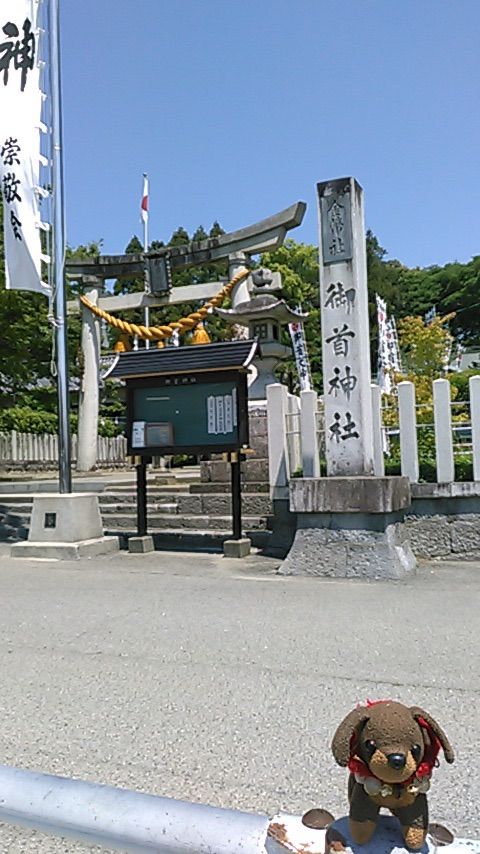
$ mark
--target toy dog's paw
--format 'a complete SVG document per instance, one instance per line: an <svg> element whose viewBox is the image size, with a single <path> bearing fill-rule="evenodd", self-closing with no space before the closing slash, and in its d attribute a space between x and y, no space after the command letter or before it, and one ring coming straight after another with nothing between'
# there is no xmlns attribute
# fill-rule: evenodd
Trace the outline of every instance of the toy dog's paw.
<svg viewBox="0 0 480 854"><path fill-rule="evenodd" d="M402 829L406 845L410 849L416 851L421 849L425 843L427 832L425 829L417 826L404 827Z"/></svg>

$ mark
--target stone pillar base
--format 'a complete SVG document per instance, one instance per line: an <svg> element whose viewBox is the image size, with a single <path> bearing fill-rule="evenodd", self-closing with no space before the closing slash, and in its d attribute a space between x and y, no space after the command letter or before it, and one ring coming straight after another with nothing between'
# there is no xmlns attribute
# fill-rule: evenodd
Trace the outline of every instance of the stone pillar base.
<svg viewBox="0 0 480 854"><path fill-rule="evenodd" d="M291 550L279 568L279 573L286 575L314 575L328 577L352 577L376 579L400 579L416 569L416 561L409 542L404 522L405 512L411 501L408 479L403 477L300 478L290 482L290 510L297 513L297 529Z"/></svg>
<svg viewBox="0 0 480 854"><path fill-rule="evenodd" d="M11 557L57 559L70 560L88 556L96 556L114 551L119 549L118 539L114 537L104 537L97 493L84 493L52 494L45 493L33 495L33 504L28 541L12 545Z"/></svg>
<svg viewBox="0 0 480 854"><path fill-rule="evenodd" d="M10 553L10 557L29 559L58 560L76 560L86 557L90 558L118 551L119 547L118 538L106 536L72 543L66 542L40 542L26 541L13 544Z"/></svg>
<svg viewBox="0 0 480 854"><path fill-rule="evenodd" d="M297 530L291 550L280 566L278 572L283 575L307 575L327 577L382 579L398 580L415 571L416 561L400 522L387 525L383 532L362 529L351 529L305 528Z"/></svg>

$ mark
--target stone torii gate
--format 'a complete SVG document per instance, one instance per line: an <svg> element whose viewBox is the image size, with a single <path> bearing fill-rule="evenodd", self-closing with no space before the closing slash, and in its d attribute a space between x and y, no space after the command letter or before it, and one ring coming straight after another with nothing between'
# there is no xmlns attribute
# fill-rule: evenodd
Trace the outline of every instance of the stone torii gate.
<svg viewBox="0 0 480 854"><path fill-rule="evenodd" d="M66 272L70 279L83 285L85 295L90 302L110 313L211 299L226 282L218 282L171 288L170 272L210 262L228 259L230 280L243 267L248 265L252 255L274 250L283 244L288 231L300 225L307 207L304 202L298 202L281 212L240 230L182 246L166 247L150 252L132 255L102 256L66 262ZM84 363L79 402L79 414L77 471L89 471L96 466L99 403L101 338L99 318L82 305L82 347ZM111 279L132 278L144 276L149 283L149 290L118 296L104 296L105 281ZM236 285L232 292L231 300L234 307L249 300L252 284L249 277ZM80 310L79 302L75 300L68 304L69 313Z"/></svg>

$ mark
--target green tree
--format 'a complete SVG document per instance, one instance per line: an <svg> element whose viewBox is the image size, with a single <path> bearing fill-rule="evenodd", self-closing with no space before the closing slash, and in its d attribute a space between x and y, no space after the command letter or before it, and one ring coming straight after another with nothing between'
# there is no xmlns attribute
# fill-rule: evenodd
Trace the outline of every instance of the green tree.
<svg viewBox="0 0 480 854"><path fill-rule="evenodd" d="M56 412L56 383L51 370L54 329L48 318L49 312L49 302L43 294L5 289L3 233L3 207L0 203L0 321L2 331L0 337L0 380L2 388L0 399L0 410L14 405ZM78 373L78 354L80 335L80 315L69 315L67 329L70 376L74 378ZM98 254L101 245L97 242L66 251L68 257ZM67 292L70 297L76 294L75 286L67 283Z"/></svg>
<svg viewBox="0 0 480 854"><path fill-rule="evenodd" d="M0 399L0 408L4 409L16 403L24 406L37 387L39 395L45 397L45 387L41 381L50 376L50 368L52 337L52 328L48 320L48 301L42 294L5 289L4 247L3 242L3 206L0 202L0 320L1 324L0 345L0 381L2 388Z"/></svg>
<svg viewBox="0 0 480 854"><path fill-rule="evenodd" d="M312 373L312 379L315 387L320 391L322 358L321 351L320 316L318 297L319 287L319 270L318 251L315 246L296 242L288 237L283 246L271 253L264 253L261 258L261 264L269 269L282 273L282 296L292 308L308 313L308 317L304 326ZM289 384L291 379L294 378L294 388L297 381L295 358L291 356L280 364L278 371L279 379ZM283 343L291 345L288 329L283 331Z"/></svg>

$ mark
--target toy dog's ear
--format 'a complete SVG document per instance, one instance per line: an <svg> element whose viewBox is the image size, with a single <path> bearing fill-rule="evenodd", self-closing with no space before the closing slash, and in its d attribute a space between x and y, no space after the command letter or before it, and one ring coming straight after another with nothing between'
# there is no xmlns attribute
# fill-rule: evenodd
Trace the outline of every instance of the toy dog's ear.
<svg viewBox="0 0 480 854"><path fill-rule="evenodd" d="M350 712L341 723L338 727L333 738L331 746L334 758L339 765L343 767L347 766L350 756L350 744L352 736L356 730L368 719L369 716L366 707L358 707Z"/></svg>
<svg viewBox="0 0 480 854"><path fill-rule="evenodd" d="M432 716L419 707L410 707L410 711L415 720L423 719L430 727L442 746L446 760L449 764L453 763L455 758L453 749L446 735L442 729Z"/></svg>

